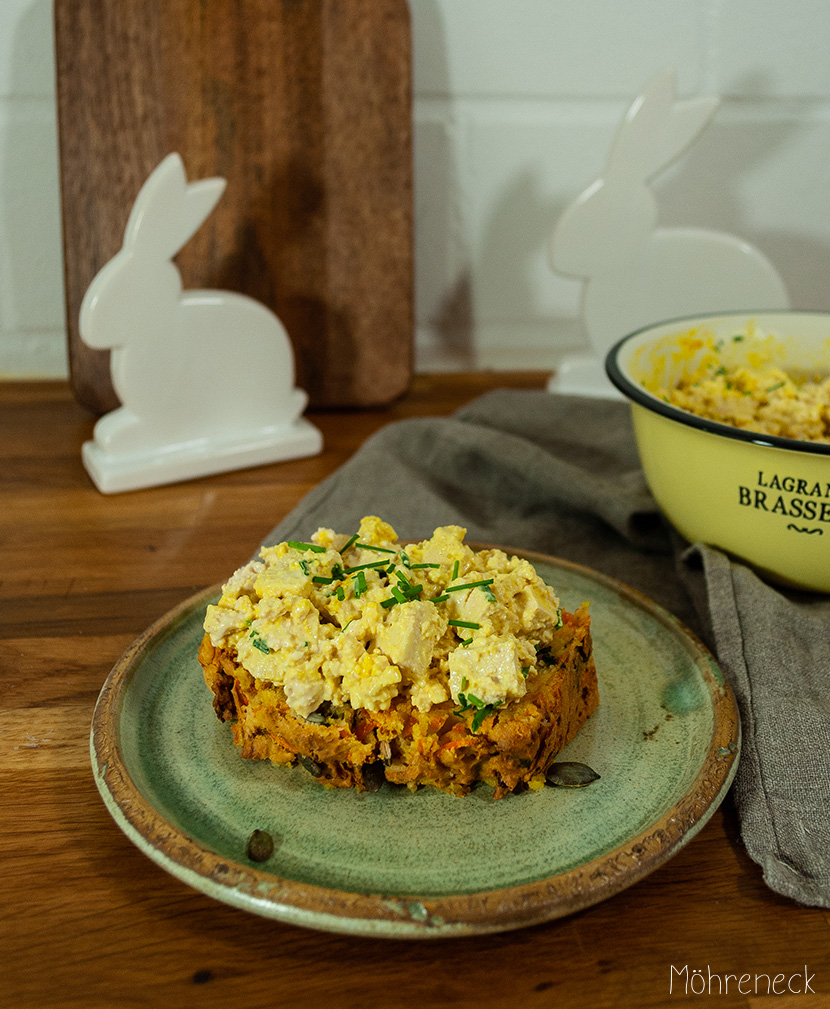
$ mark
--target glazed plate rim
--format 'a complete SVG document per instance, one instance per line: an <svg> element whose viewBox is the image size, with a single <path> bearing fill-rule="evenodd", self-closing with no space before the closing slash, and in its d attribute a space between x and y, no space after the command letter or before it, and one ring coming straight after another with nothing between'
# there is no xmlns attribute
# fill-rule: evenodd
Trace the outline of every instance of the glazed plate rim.
<svg viewBox="0 0 830 1009"><path fill-rule="evenodd" d="M598 857L563 872L520 885L468 893L433 896L354 892L276 876L243 859L237 862L217 854L170 822L138 788L126 764L120 744L120 719L130 683L143 658L156 643L204 607L220 591L220 584L196 593L157 620L129 646L110 672L97 699L90 735L91 762L96 785L111 816L132 842L155 863L189 886L220 901L264 917L324 931L392 938L441 938L506 931L559 918L603 901L631 886L665 863L703 828L723 800L735 776L740 752L741 728L735 696L706 646L679 620L638 591L589 567L529 550L500 547L507 552L560 569L566 569L609 590L625 604L646 611L689 651L706 687L713 714L713 731L695 779L669 810L659 813L646 829ZM471 544L476 550L490 545Z"/></svg>

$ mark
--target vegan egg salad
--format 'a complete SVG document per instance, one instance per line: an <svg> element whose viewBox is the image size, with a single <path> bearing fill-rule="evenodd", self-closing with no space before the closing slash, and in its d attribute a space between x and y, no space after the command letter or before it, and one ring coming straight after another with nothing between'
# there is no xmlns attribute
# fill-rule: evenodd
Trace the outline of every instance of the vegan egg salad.
<svg viewBox="0 0 830 1009"><path fill-rule="evenodd" d="M678 338L675 359L695 364L684 377L670 388L656 386L654 382L643 383L669 404L704 418L762 434L830 444L830 376L825 372L812 375L793 375L774 362L778 348L775 339L749 325L726 340L715 340L710 333L693 329Z"/></svg>
<svg viewBox="0 0 830 1009"><path fill-rule="evenodd" d="M556 592L539 577L531 563L497 549L474 550L464 542L466 529L451 525L437 528L430 539L402 547L392 526L371 515L361 520L358 532L350 536L321 527L308 542L289 541L262 548L259 557L238 570L223 587L219 603L208 607L203 627L214 648L235 652L237 661L256 681L282 687L288 707L305 719L326 702L374 712L385 712L399 695L406 694L419 713L451 700L462 709L474 708L480 717L523 697L563 619Z"/></svg>

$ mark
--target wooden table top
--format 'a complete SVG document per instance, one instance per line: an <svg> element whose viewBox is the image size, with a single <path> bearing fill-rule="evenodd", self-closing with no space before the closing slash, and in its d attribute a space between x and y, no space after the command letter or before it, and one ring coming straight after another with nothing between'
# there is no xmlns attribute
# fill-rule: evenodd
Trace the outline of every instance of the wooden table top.
<svg viewBox="0 0 830 1009"><path fill-rule="evenodd" d="M830 912L796 905L770 892L740 843L734 811L728 800L700 833L667 864L617 897L568 918L512 933L432 942L357 938L308 930L252 916L194 891L147 859L118 829L99 798L90 769L88 731L97 694L120 653L152 622L199 589L225 579L308 491L343 462L378 427L406 416L445 415L493 386L541 388L544 374L485 374L417 377L407 398L387 410L309 415L324 433L322 455L124 495L104 496L94 489L80 462L80 446L91 434L94 419L74 401L66 383L0 383L0 527L2 539L0 701L0 950L3 993L10 1007L255 1006L350 1009L407 1006L434 1007L668 1006L700 990L699 969L712 995L733 974L717 1005L757 1006L775 976L779 1007L830 1005ZM683 976L698 982L685 996Z"/></svg>

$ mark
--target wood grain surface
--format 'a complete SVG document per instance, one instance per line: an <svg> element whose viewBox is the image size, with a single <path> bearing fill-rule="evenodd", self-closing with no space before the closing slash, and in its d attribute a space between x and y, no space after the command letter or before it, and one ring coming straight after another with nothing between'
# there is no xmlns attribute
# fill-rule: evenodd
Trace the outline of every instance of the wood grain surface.
<svg viewBox="0 0 830 1009"><path fill-rule="evenodd" d="M72 383L79 401L100 414L116 406L107 352L92 350L79 339L77 320L83 295L94 275L120 248L128 213L142 183L165 155L178 150L191 180L220 175L229 183L218 207L177 258L187 288L218 288L244 292L278 312L295 348L298 382L317 407L385 405L404 393L411 376L413 317L411 50L408 8L405 0L239 0L55 0L55 29L66 298Z"/></svg>
<svg viewBox="0 0 830 1009"><path fill-rule="evenodd" d="M361 939L312 931L255 917L190 889L151 862L118 830L97 793L90 770L88 736L93 707L107 673L130 642L155 620L194 592L225 578L310 489L348 458L379 426L407 416L444 415L495 385L541 389L546 375L418 376L408 396L387 410L310 413L326 439L322 455L108 498L96 492L80 463L80 444L91 435L92 420L65 383L0 384L2 439L0 474L0 633L0 808L2 1004L17 1008L118 1009L130 1007L271 1007L353 1009L443 1008L664 1007L696 1000L670 986L670 967L737 976L714 1005L816 1008L830 1004L830 912L796 905L772 893L741 846L732 805L727 801L699 835L658 871L609 901L559 921L501 935L435 942ZM815 995L736 994L740 975L803 976L806 964Z"/></svg>

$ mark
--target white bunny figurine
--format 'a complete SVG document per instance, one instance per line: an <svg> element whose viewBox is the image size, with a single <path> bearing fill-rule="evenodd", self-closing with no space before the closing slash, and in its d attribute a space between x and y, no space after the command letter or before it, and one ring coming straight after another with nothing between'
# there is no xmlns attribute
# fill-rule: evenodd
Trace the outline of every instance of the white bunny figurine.
<svg viewBox="0 0 830 1009"><path fill-rule="evenodd" d="M733 309L786 308L790 304L785 287L771 263L749 244L731 235L692 227L658 228L657 200L648 183L687 148L712 117L720 102L716 96L677 101L674 72L665 70L655 75L630 107L617 132L603 174L565 209L550 238L549 259L555 272L586 279L582 296L582 317L594 354L570 361L550 383L551 390L617 395L603 374L604 356L615 342L640 326L679 316Z"/></svg>
<svg viewBox="0 0 830 1009"><path fill-rule="evenodd" d="M283 324L266 306L242 294L198 289L183 293L180 273L171 260L211 213L226 187L224 178L212 178L188 184L180 156L172 153L155 169L141 188L128 220L122 249L97 273L83 299L80 315L80 337L92 348L111 348L111 379L123 406L102 417L94 427L94 440L83 445L83 461L98 488L106 493L171 482L221 471L317 453L323 447L320 432L301 416L307 403L306 393L294 386L294 352Z"/></svg>

